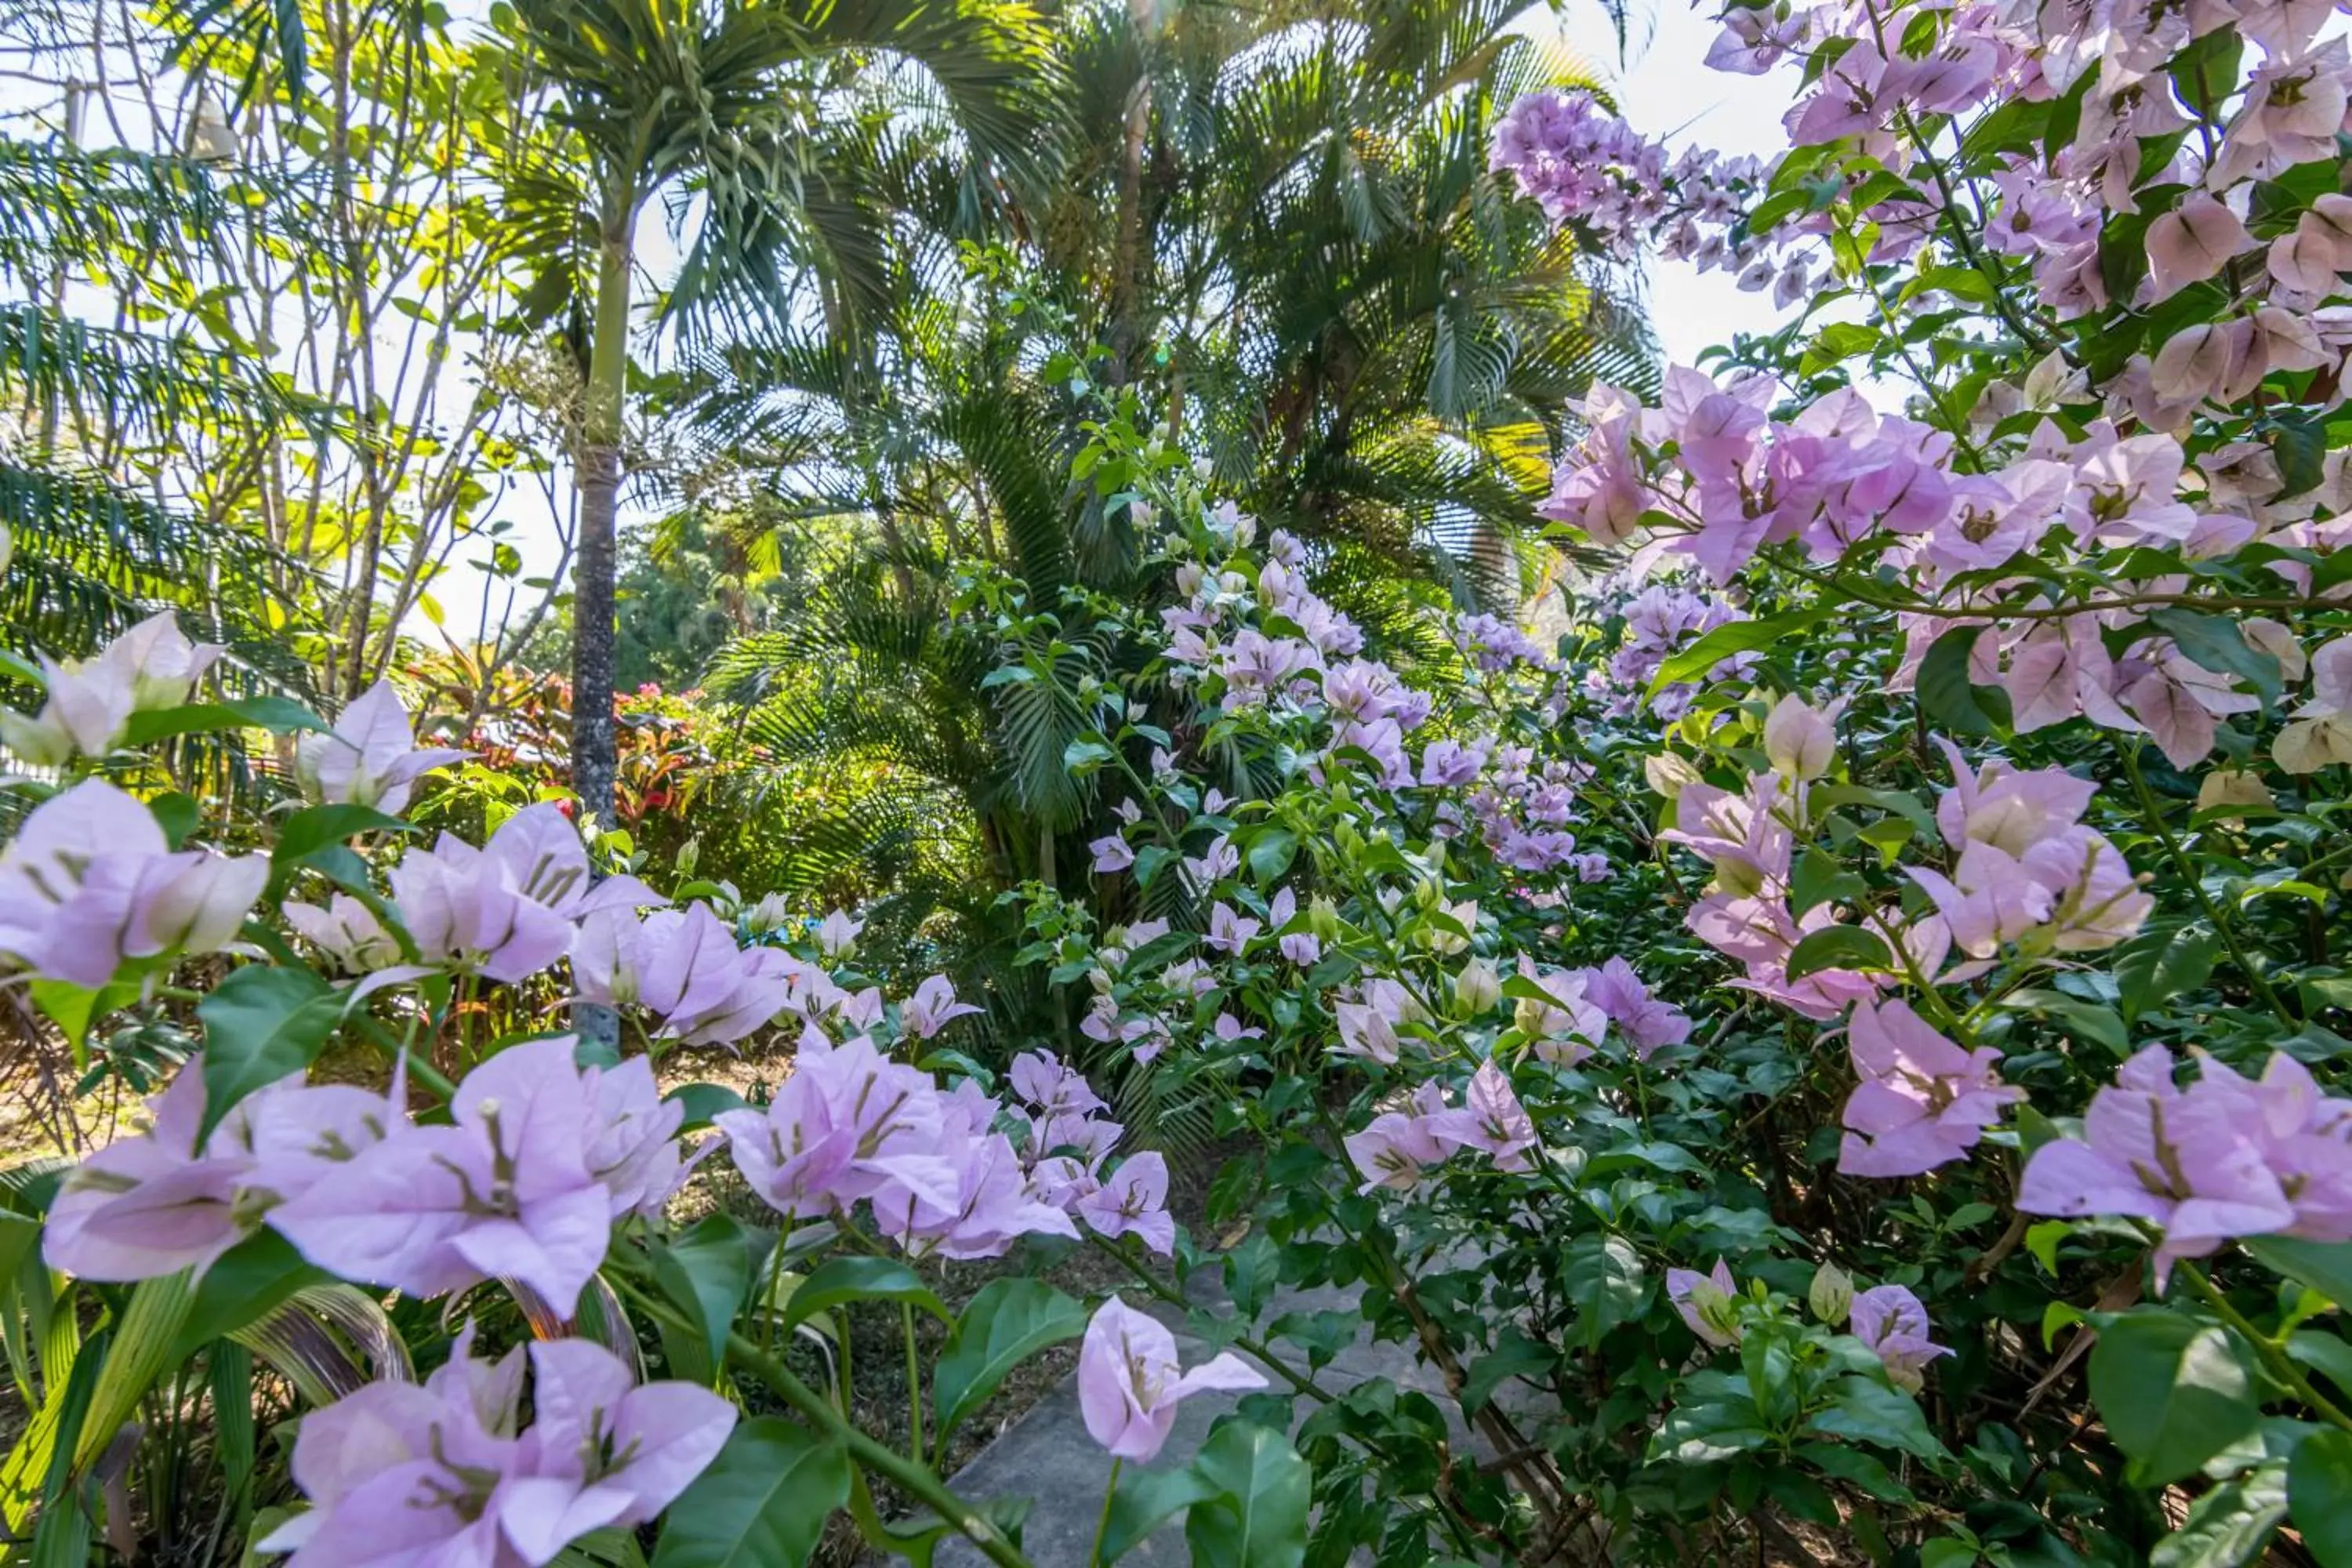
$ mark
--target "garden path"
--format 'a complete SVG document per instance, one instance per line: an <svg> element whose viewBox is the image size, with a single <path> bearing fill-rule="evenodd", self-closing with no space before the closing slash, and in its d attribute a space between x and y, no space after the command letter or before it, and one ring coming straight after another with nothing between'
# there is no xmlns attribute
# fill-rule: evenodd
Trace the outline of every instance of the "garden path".
<svg viewBox="0 0 2352 1568"><path fill-rule="evenodd" d="M1004 1495L1034 1499L1023 1532L1024 1551L1035 1568L1087 1568L1111 1461L1085 1428L1073 1373L982 1449L952 1480L958 1493L977 1500ZM1371 1342L1368 1328L1316 1376L1319 1384L1336 1394L1378 1377L1429 1394L1452 1419L1459 1415L1437 1370L1420 1362L1407 1344ZM1171 1438L1150 1468L1181 1468L1196 1453L1217 1418L1234 1409L1242 1395L1213 1392L1195 1395L1182 1402ZM1267 1321L1292 1311L1359 1311L1361 1287L1277 1290L1266 1313ZM1118 1560L1133 1568L1183 1568L1190 1561L1180 1521L1170 1524ZM1175 1333L1182 1365L1192 1366L1214 1352L1187 1330L1182 1314L1160 1304L1132 1300L1129 1304L1152 1308ZM984 1558L959 1539L942 1547L936 1560L940 1568L983 1568ZM1222 1293L1211 1286L1203 1304L1222 1308ZM1471 1443L1466 1431L1456 1430L1456 1443ZM1197 1279L1207 1284L1214 1275L1205 1270ZM1302 1400L1300 1419L1313 1408Z"/></svg>

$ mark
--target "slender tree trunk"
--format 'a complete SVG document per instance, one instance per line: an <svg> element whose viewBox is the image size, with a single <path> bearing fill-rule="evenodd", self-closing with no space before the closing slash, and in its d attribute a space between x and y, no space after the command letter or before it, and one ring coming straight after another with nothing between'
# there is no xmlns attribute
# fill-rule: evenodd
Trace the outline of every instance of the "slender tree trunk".
<svg viewBox="0 0 2352 1568"><path fill-rule="evenodd" d="M626 375L635 200L626 190L606 205L590 362L575 465L579 497L577 545L573 579L573 648L571 753L573 788L582 811L609 829L614 820L617 757L614 685L614 654L615 521ZM572 1008L572 1026L591 1057L617 1057L618 1016L607 1008L579 1002Z"/></svg>
<svg viewBox="0 0 2352 1568"><path fill-rule="evenodd" d="M625 383L634 203L621 202L619 217L609 217L603 239L591 359L576 464L580 503L573 585L572 782L582 810L609 826L614 820L617 748L614 711L615 517L620 472L621 412Z"/></svg>

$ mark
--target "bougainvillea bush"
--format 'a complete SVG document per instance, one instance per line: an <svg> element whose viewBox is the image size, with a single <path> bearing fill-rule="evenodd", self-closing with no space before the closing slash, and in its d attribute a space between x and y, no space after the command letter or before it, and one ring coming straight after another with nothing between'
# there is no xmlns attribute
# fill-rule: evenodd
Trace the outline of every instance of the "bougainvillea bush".
<svg viewBox="0 0 2352 1568"><path fill-rule="evenodd" d="M1066 1035L994 1064L951 1048L964 999L936 979L890 997L864 982L849 915L788 942L732 899L667 900L542 804L474 843L401 821L427 752L388 692L325 722L284 704L205 701L207 653L158 622L46 685L5 743L53 770L0 864L0 948L23 994L71 1040L142 998L191 1008L204 1042L136 1131L80 1163L11 1173L1 1342L28 1418L0 1473L0 1515L43 1564L173 1542L313 1563L796 1563L840 1508L875 1548L924 1562L946 1532L1021 1564L1023 1500L961 1498L933 1470L951 1435L1026 1356L1077 1340L1077 1400L1104 1477L1037 1479L1100 1510L1097 1562L1178 1521L1196 1563L1855 1560L1929 1565L2352 1559L2352 1100L2342 1089L2352 676L2337 407L2352 202L2341 190L2347 58L2327 6L1738 8L1712 63L1791 77L1790 149L1771 162L1667 156L1582 97L1525 100L1495 146L1496 199L1533 199L1583 241L1721 264L1808 313L1641 397L1597 387L1547 510L1564 536L1622 558L1580 582L1555 647L1494 616L1449 616L1392 654L1316 590L1313 552L1218 502L1184 453L1115 388L1077 473L1158 541L1163 603L1031 603L977 571L961 603L1002 637L1001 689L1092 670L1066 763L1104 814L1089 884L1021 889L1027 952L1068 1001ZM290 732L300 797L232 832L142 756L173 734L259 725ZM894 1448L848 1415L849 1316L904 1324L911 1431ZM782 1030L794 1070L762 1105L677 1077L680 1055ZM1221 1153L1200 1236L1173 1223L1162 1130L1204 1122ZM1124 1265L1133 1288L1079 1303L1019 1268L1083 1245ZM1012 1258L928 1352L915 1321L947 1310L916 1269ZM1346 1370L1364 1336L1405 1345L1432 1375L1410 1386ZM1197 1456L1165 1451L1181 1400L1229 1405ZM618 1048L572 1033L568 1007L618 1014ZM693 1202L723 1175L753 1207Z"/></svg>

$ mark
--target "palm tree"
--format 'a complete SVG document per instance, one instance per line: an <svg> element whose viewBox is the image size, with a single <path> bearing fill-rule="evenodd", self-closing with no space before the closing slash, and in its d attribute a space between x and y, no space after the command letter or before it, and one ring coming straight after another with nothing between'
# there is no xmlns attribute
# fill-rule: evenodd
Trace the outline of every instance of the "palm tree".
<svg viewBox="0 0 2352 1568"><path fill-rule="evenodd" d="M776 328L814 308L835 332L852 332L889 297L888 213L878 200L886 126L829 113L849 70L901 76L908 99L926 101L958 125L971 153L972 201L1021 178L1032 143L1026 132L1045 57L1038 17L1022 0L520 0L512 8L517 79L557 135L520 141L511 188L519 247L547 263L532 300L541 319L563 316L585 363L572 453L580 506L573 612L574 788L592 812L608 813L614 760L612 697L614 540L637 227L649 201L663 191L692 197L700 213L665 310L688 331Z"/></svg>

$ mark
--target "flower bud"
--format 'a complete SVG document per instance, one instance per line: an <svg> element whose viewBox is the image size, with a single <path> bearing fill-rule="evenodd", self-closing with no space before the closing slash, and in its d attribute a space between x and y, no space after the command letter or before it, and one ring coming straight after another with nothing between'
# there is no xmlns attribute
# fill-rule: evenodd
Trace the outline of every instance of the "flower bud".
<svg viewBox="0 0 2352 1568"><path fill-rule="evenodd" d="M1852 1279L1832 1263L1823 1262L1811 1282L1808 1296L1809 1307L1817 1319L1832 1327L1843 1325L1849 1313L1854 1294Z"/></svg>
<svg viewBox="0 0 2352 1568"><path fill-rule="evenodd" d="M699 839L698 836L688 839L678 850L676 857L676 873L680 879L691 879L698 863L699 850Z"/></svg>
<svg viewBox="0 0 2352 1568"><path fill-rule="evenodd" d="M1454 995L1457 1012L1465 1018L1475 1018L1496 1005L1501 995L1499 973L1490 962L1475 956L1465 963L1455 978Z"/></svg>
<svg viewBox="0 0 2352 1568"><path fill-rule="evenodd" d="M1773 768L1790 780L1814 780L1827 772L1835 753L1834 721L1839 705L1833 704L1827 710L1815 710L1792 693L1777 702L1766 720L1763 735L1765 752Z"/></svg>
<svg viewBox="0 0 2352 1568"><path fill-rule="evenodd" d="M1327 942L1336 941L1340 934L1340 921L1336 904L1327 896L1318 896L1311 900L1308 907L1309 930L1317 938Z"/></svg>
<svg viewBox="0 0 2352 1568"><path fill-rule="evenodd" d="M1701 776L1696 766L1676 753L1664 752L1643 759L1645 778L1654 791L1670 801L1677 800L1685 785L1700 781Z"/></svg>

